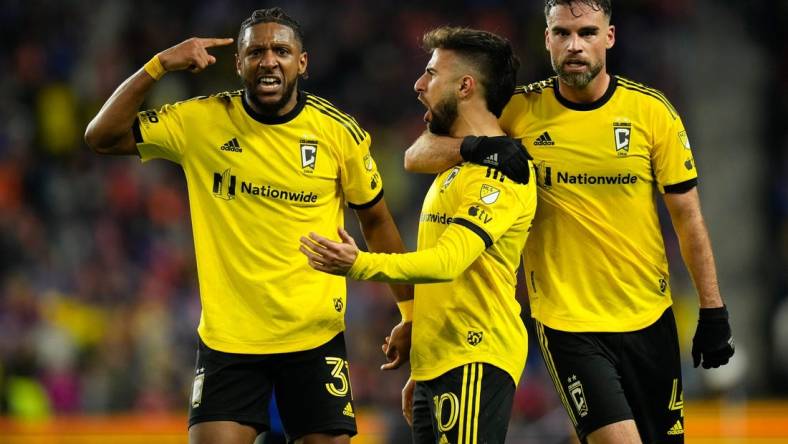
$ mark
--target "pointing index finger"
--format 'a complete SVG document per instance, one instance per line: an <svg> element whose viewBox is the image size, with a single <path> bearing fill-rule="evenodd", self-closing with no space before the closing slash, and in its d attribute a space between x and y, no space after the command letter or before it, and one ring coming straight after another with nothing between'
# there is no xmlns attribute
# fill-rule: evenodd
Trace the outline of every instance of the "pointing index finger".
<svg viewBox="0 0 788 444"><path fill-rule="evenodd" d="M203 47L208 48L208 47L225 46L230 44L235 40L232 38L201 38L200 41Z"/></svg>

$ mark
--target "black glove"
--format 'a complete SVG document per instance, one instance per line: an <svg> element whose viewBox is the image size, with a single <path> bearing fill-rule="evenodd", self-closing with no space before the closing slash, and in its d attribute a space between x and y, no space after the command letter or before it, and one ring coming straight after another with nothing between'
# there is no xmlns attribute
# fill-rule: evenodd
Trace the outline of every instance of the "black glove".
<svg viewBox="0 0 788 444"><path fill-rule="evenodd" d="M500 171L506 176L515 182L527 184L530 176L530 169L528 161L532 159L524 146L518 141L506 136L496 136L492 137L482 136L468 136L463 139L460 149L460 155L465 160L477 164L494 168Z"/></svg>
<svg viewBox="0 0 788 444"><path fill-rule="evenodd" d="M712 367L716 368L727 363L734 353L735 347L728 319L728 309L724 306L717 308L700 308L698 324L693 340L692 350L693 364L696 369L702 360L702 366L707 369Z"/></svg>

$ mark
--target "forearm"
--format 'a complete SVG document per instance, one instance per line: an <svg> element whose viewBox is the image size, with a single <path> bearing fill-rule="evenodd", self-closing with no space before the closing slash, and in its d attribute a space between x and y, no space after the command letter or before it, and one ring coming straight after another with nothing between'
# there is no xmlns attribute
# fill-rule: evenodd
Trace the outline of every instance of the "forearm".
<svg viewBox="0 0 788 444"><path fill-rule="evenodd" d="M406 251L401 236L386 206L385 211L376 211L371 214L358 214L362 232L369 250L374 252L391 253L402 253ZM394 296L397 301L403 301L413 299L413 289L411 285L391 285L390 287Z"/></svg>
<svg viewBox="0 0 788 444"><path fill-rule="evenodd" d="M693 189L687 192L686 196L665 198L679 242L682 257L693 281L699 298L699 304L701 308L721 307L723 303L718 284L716 269L710 238L701 212L697 190Z"/></svg>
<svg viewBox="0 0 788 444"><path fill-rule="evenodd" d="M119 86L88 125L85 135L86 144L97 153L106 154L129 154L136 153L136 147L133 136L132 127L138 112L147 94L156 82L142 67Z"/></svg>
<svg viewBox="0 0 788 444"><path fill-rule="evenodd" d="M420 251L402 254L381 254L360 252L348 275L354 279L396 283L412 283L416 284L425 283L448 282L453 280L469 267L484 250L485 246L481 238L466 228L452 224L447 229L434 247Z"/></svg>
<svg viewBox="0 0 788 444"><path fill-rule="evenodd" d="M406 171L421 173L439 173L463 161L460 155L460 146L462 139L453 138L444 136L438 136L427 131L414 141L412 145L406 150L404 158L404 167Z"/></svg>

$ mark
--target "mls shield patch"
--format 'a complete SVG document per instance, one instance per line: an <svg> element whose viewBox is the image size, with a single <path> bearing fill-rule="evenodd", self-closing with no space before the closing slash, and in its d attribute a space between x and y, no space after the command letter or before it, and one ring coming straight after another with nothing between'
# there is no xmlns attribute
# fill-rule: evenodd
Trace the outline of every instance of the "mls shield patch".
<svg viewBox="0 0 788 444"><path fill-rule="evenodd" d="M495 203L498 199L500 195L500 190L492 186L485 184L483 184L480 191L480 198L484 203L489 205Z"/></svg>

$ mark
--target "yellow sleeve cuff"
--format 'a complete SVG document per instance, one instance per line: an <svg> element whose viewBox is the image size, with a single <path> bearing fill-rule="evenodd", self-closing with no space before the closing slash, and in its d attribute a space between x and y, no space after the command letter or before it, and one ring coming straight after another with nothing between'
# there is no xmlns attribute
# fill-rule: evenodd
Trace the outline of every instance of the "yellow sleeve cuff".
<svg viewBox="0 0 788 444"><path fill-rule="evenodd" d="M402 316L402 322L411 322L413 319L413 313L414 299L403 301L398 301L397 304L399 310Z"/></svg>

